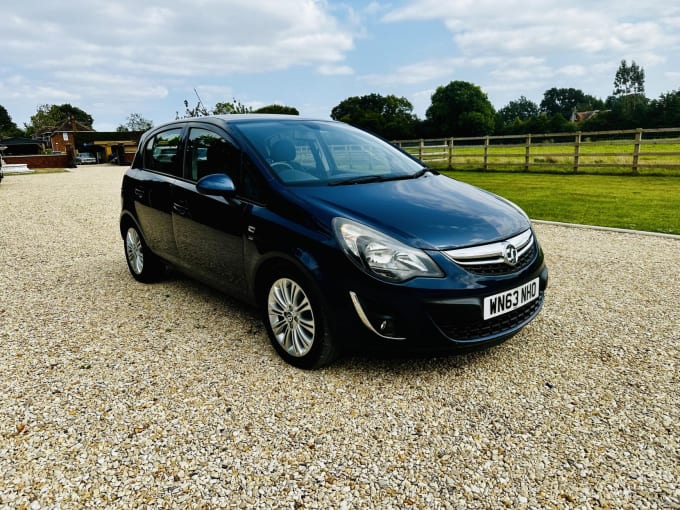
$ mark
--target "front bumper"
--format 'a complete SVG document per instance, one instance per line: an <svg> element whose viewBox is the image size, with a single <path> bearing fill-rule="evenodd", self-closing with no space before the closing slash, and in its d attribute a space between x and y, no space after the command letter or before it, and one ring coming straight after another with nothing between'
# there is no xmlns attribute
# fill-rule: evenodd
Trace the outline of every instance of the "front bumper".
<svg viewBox="0 0 680 510"><path fill-rule="evenodd" d="M500 342L514 335L534 319L541 310L548 282L548 270L541 260L534 268L515 277L494 281L492 285L453 290L390 286L379 283L371 285L362 285L357 282L346 293L351 306L344 308L347 316L337 321L343 325L349 338L360 338L390 349L426 350L464 350ZM510 312L487 320L483 319L483 303L486 296L514 288L537 277L539 278L539 297L525 305Z"/></svg>

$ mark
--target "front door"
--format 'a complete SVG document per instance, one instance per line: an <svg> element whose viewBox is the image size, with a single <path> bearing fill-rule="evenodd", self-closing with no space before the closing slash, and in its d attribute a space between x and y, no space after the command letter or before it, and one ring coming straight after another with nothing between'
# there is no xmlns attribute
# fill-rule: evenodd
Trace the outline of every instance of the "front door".
<svg viewBox="0 0 680 510"><path fill-rule="evenodd" d="M243 247L246 216L250 206L242 202L219 197L202 195L196 190L196 183L200 178L210 174L223 173L229 174L236 183L240 167L241 151L227 136L207 128L190 126L185 149L184 180L174 185L172 201L172 216L174 236L182 263L200 276L232 292L243 293L246 289L243 256Z"/></svg>

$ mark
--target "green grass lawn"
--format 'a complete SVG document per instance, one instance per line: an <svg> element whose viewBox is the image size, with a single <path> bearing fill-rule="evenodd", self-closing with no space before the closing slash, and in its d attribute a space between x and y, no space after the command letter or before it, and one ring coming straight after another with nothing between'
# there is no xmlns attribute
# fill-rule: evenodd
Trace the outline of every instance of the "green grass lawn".
<svg viewBox="0 0 680 510"><path fill-rule="evenodd" d="M523 208L532 219L547 220L666 233L680 234L680 177L615 176L597 175L568 175L520 173L446 171L443 174L493 192L511 200Z"/></svg>

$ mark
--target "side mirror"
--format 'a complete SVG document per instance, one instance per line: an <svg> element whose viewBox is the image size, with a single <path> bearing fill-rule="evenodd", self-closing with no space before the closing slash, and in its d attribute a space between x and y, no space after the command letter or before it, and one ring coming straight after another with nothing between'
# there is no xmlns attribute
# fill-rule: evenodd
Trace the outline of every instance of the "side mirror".
<svg viewBox="0 0 680 510"><path fill-rule="evenodd" d="M202 194L212 196L221 196L225 198L229 198L235 194L235 187L231 178L225 174L212 174L204 177L199 180L196 185L198 191Z"/></svg>

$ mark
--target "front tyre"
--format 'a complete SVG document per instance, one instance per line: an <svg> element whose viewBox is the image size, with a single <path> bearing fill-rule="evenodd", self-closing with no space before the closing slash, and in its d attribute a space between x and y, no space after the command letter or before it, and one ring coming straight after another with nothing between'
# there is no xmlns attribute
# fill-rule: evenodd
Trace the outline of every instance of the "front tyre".
<svg viewBox="0 0 680 510"><path fill-rule="evenodd" d="M330 363L337 355L337 348L330 334L323 302L313 283L293 272L279 272L268 278L265 292L262 300L264 321L271 343L284 360L297 367L309 369L322 367Z"/></svg>
<svg viewBox="0 0 680 510"><path fill-rule="evenodd" d="M124 241L124 245L127 264L131 274L136 280L146 283L157 281L162 276L164 269L164 265L163 261L150 251L138 230L135 226L129 226L126 231Z"/></svg>

